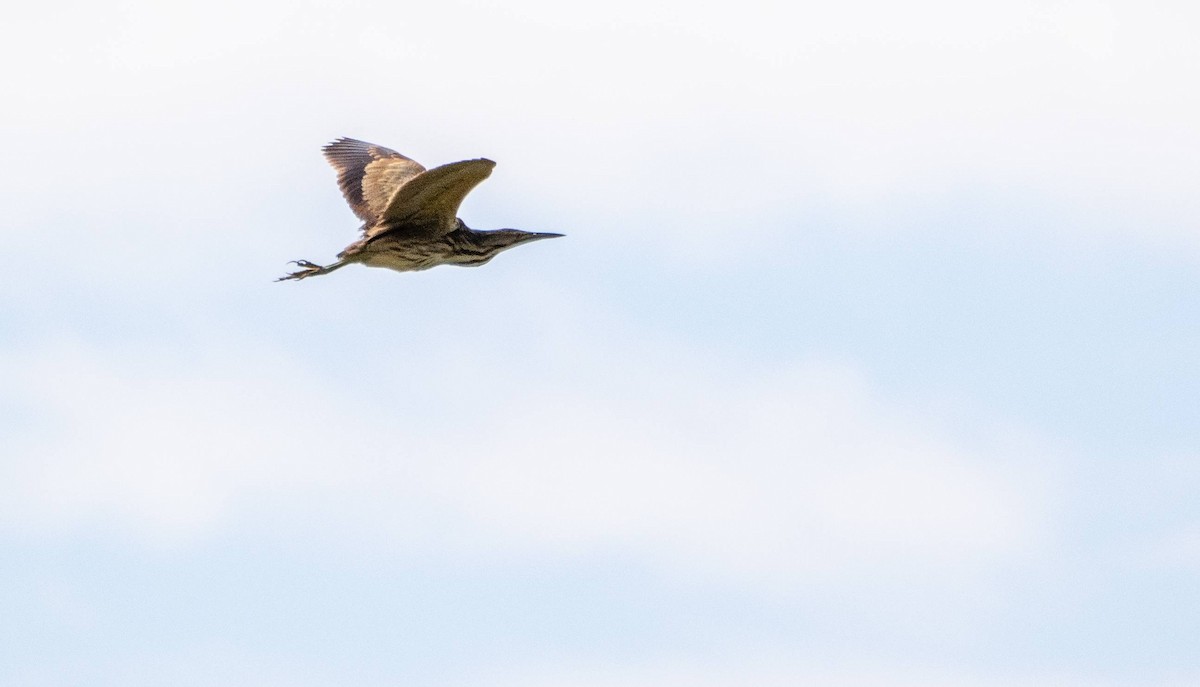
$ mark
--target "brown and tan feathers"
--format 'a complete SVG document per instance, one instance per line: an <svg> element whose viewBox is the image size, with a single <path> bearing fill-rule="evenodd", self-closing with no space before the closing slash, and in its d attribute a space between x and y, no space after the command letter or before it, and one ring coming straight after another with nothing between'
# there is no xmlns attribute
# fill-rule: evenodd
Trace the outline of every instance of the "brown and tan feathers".
<svg viewBox="0 0 1200 687"><path fill-rule="evenodd" d="M443 235L457 228L457 212L466 195L476 186L490 175L495 163L484 158L453 163L427 170L418 163L388 148L349 138L341 138L326 146L323 151L327 160L338 171L338 184L355 214L365 222L368 238L390 230L401 229L436 235Z"/></svg>
<svg viewBox="0 0 1200 687"><path fill-rule="evenodd" d="M340 138L322 149L327 160L338 173L338 185L353 212L369 226L376 223L397 189L409 180L425 171L424 167L407 157L388 148L349 138Z"/></svg>
<svg viewBox="0 0 1200 687"><path fill-rule="evenodd" d="M380 218L380 222L395 226L418 227L427 232L437 235L443 235L457 228L457 213L461 204L470 191L490 175L496 163L486 159L476 159L447 164L424 172L409 180L396 190Z"/></svg>

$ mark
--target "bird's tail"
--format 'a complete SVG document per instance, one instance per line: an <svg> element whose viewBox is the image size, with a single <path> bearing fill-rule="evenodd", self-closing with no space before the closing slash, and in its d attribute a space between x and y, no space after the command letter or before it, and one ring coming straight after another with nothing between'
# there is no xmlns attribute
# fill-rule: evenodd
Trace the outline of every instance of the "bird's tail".
<svg viewBox="0 0 1200 687"><path fill-rule="evenodd" d="M300 280L308 277L322 275L343 267L351 262L343 259L326 266L317 265L306 260L298 260L291 263L297 265L300 269L277 279L274 281L296 280Z"/></svg>

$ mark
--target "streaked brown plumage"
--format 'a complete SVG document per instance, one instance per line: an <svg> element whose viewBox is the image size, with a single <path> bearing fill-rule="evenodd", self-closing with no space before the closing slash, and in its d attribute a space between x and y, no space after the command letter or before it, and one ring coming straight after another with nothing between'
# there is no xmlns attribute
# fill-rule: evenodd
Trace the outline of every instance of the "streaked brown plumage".
<svg viewBox="0 0 1200 687"><path fill-rule="evenodd" d="M337 172L338 185L352 210L364 223L361 229L363 236L340 253L336 262L323 266L303 260L295 262L301 269L277 280L296 280L327 273L353 263L402 271L424 270L442 264L475 266L484 264L501 251L529 241L562 236L554 233L538 233L509 229L478 231L470 229L457 216L458 209L467 194L490 174L495 163L486 159L466 160L426 170L422 165L388 148L348 138L341 138L323 147L324 156Z"/></svg>

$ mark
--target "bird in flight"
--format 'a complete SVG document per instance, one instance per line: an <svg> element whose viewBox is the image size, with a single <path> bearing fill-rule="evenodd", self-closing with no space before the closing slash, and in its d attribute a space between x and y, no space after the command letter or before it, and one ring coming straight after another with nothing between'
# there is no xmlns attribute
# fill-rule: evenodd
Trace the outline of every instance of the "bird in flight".
<svg viewBox="0 0 1200 687"><path fill-rule="evenodd" d="M354 263L400 271L417 271L444 264L467 266L483 265L500 252L527 242L562 236L556 233L539 233L508 229L481 231L470 229L456 214L467 193L490 175L495 163L486 159L466 160L428 169L409 158L385 147L349 138L341 138L322 148L326 160L336 169L338 185L355 215L363 221L361 238L344 249L333 263L323 266L304 260L293 261L300 269L276 280L297 280L328 273Z"/></svg>

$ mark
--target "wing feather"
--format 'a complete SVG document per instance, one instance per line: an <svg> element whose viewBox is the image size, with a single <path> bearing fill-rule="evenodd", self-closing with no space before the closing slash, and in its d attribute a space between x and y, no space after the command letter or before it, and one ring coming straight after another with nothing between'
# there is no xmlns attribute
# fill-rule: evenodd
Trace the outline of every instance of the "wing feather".
<svg viewBox="0 0 1200 687"><path fill-rule="evenodd" d="M349 138L340 138L322 148L326 160L338 173L338 185L354 214L369 225L377 221L398 189L408 181L425 172L425 167L401 154L385 147Z"/></svg>
<svg viewBox="0 0 1200 687"><path fill-rule="evenodd" d="M407 227L436 235L443 235L457 228L457 215L460 205L471 190L490 175L496 163L486 159L475 159L448 164L431 169L411 178L395 189L386 206L380 214L379 221L393 227Z"/></svg>

